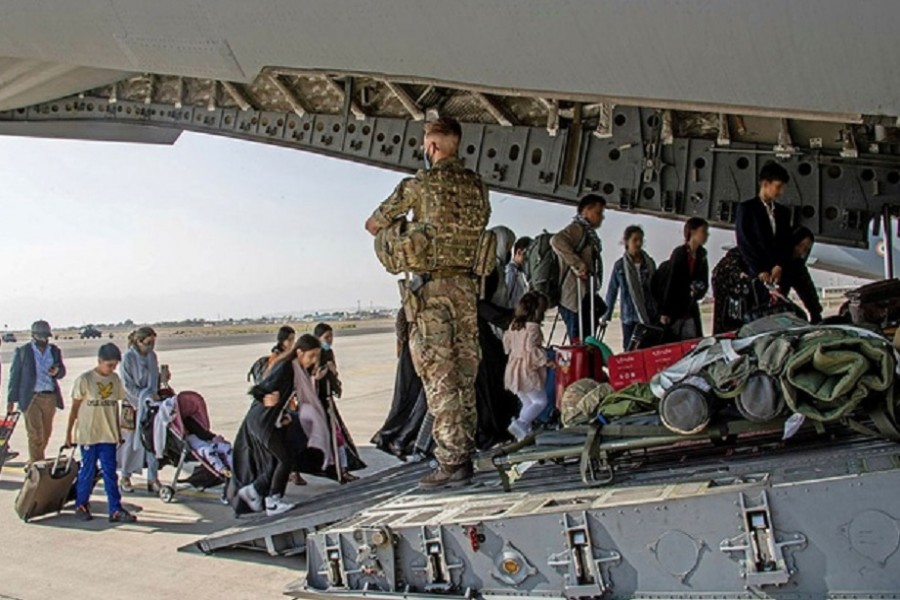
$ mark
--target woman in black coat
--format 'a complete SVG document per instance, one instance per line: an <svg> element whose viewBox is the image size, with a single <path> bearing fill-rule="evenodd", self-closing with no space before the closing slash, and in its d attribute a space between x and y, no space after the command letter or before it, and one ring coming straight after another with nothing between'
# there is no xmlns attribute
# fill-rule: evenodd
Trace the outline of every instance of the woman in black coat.
<svg viewBox="0 0 900 600"><path fill-rule="evenodd" d="M294 363L298 363L300 368L311 369L319 363L320 343L314 336L304 335L297 340L293 353L288 354L275 363L261 382L250 389L253 400L235 439L233 476L229 489L229 497L237 515L246 511L260 512L264 509L268 515L280 514L294 507L283 499L290 474L296 461L291 442L307 445L301 440L289 440L289 432L292 412L296 403Z"/></svg>
<svg viewBox="0 0 900 600"><path fill-rule="evenodd" d="M421 425L427 412L427 405L421 379L416 372L412 360L409 345L410 328L404 309L398 311L396 323L397 343L397 363L392 404L384 423L371 441L378 449L403 459L415 451L414 444Z"/></svg>
<svg viewBox="0 0 900 600"><path fill-rule="evenodd" d="M674 341L695 339L703 336L703 330L699 307L699 303L707 293L709 284L709 270L706 251L704 247L709 237L709 226L706 220L696 217L691 217L684 226L684 244L674 249L668 262L665 285L660 304L660 323L667 328L669 335Z"/></svg>

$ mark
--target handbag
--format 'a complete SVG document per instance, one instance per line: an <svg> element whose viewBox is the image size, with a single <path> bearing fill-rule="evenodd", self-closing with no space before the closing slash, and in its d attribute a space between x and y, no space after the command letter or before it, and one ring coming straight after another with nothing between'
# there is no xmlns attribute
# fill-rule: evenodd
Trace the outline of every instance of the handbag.
<svg viewBox="0 0 900 600"><path fill-rule="evenodd" d="M122 409L120 415L120 425L122 429L133 431L136 429L136 410L129 402L125 401L122 405Z"/></svg>

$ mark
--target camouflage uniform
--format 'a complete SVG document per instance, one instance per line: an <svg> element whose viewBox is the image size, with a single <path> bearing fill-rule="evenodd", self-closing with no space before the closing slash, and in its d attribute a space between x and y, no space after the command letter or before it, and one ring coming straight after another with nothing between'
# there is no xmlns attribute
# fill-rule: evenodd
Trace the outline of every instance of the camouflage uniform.
<svg viewBox="0 0 900 600"><path fill-rule="evenodd" d="M441 160L430 171L419 171L415 177L403 180L372 216L381 229L412 210L412 222L434 226L431 241L435 268L427 274L425 285L414 294L406 294L405 308L412 324L410 346L415 367L423 382L429 409L434 419L435 455L442 465L451 467L466 464L473 453L477 420L474 384L480 359L476 309L478 286L471 273L478 245L490 215L487 190L478 175L467 169L457 157Z"/></svg>

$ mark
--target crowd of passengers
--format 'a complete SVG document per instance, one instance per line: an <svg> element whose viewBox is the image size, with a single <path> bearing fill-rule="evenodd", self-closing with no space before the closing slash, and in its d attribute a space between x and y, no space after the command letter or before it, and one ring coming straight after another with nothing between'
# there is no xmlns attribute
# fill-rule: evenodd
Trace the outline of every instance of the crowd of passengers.
<svg viewBox="0 0 900 600"><path fill-rule="evenodd" d="M574 220L550 239L561 277L558 313L570 342L577 343L612 319L618 305L624 349L655 343L645 337L656 331L659 342L695 339L704 335L699 304L712 286L714 301L713 334L734 330L775 295L797 292L812 324L822 320L822 308L806 265L815 238L808 229L792 225L790 209L776 202L790 176L780 165L770 161L760 171L758 196L739 204L735 226L736 242L710 273L705 246L710 230L704 218L690 217L683 226L683 239L660 265L646 252L644 230L629 225L620 238L625 251L613 263L605 298L595 293L603 279L602 245L599 234L607 204L601 196L589 195L580 201ZM185 419L185 435L193 450L230 480L228 499L237 510L281 514L294 506L284 498L289 484L306 485L305 475L325 476L341 483L354 481L364 464L337 407L343 388L334 348L334 330L322 322L310 334L299 335L289 326L281 327L271 353L254 364L250 406L232 445L200 419ZM545 296L530 288L524 269L531 238L519 238L507 227L497 227L497 268L486 280L476 309L482 358L476 382L478 422L476 442L479 449L526 436L549 405L545 384L549 367L542 325L548 308ZM147 468L147 491L159 492L158 454L144 449L138 429L147 403L166 397L171 373L159 362L155 351L156 331L146 326L131 333L124 356L113 343L100 347L97 367L75 379L66 443L81 446L82 464L77 486L76 516L92 519L89 501L98 462L109 501L110 521L131 522L136 518L122 507L120 492L134 493L132 477ZM67 375L60 348L50 343L50 325L40 320L32 326L32 341L16 349L9 382L9 412L21 411L28 436L28 465L44 459L56 412L64 407L59 381ZM409 326L401 309L396 323L398 364L391 411L371 443L402 459L427 456L431 448L426 399L409 352Z"/></svg>

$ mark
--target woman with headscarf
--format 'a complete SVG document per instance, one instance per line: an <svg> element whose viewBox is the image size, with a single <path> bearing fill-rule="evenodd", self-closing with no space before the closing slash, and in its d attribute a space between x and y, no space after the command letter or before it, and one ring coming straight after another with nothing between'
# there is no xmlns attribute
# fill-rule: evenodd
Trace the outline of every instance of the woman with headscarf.
<svg viewBox="0 0 900 600"><path fill-rule="evenodd" d="M481 358L476 379L476 403L478 423L476 435L476 446L480 449L486 449L509 438L508 428L509 422L519 414L519 398L507 389L505 383L505 372L508 359L502 340L503 334L508 328L513 318L513 310L508 305L508 295L505 285L505 267L508 262L516 236L508 227L498 226L493 229L497 235L497 267L484 281L484 298L477 302L477 320Z"/></svg>
<svg viewBox="0 0 900 600"><path fill-rule="evenodd" d="M378 449L402 459L414 451L413 444L427 412L427 408L422 381L416 372L413 364L409 347L410 329L405 311L402 307L398 312L395 325L397 340L397 364L391 408L382 426L371 441Z"/></svg>
<svg viewBox="0 0 900 600"><path fill-rule="evenodd" d="M496 249L496 268L500 276L498 279L496 289L492 295L487 297L491 303L497 306L508 309L514 308L514 304L510 303L510 295L508 287L506 283L505 271L507 264L511 261L512 249L516 240L515 233L509 228L505 226L496 226L489 230L495 234L497 242Z"/></svg>
<svg viewBox="0 0 900 600"><path fill-rule="evenodd" d="M343 391L333 347L334 341L334 328L326 323L319 323L314 330L314 334L320 341L322 350L320 354L318 369L315 373L316 386L318 397L327 417L330 431L329 437L333 436L332 445L337 447L338 455L335 459L335 469L340 468L340 482L349 482L359 479L351 471L363 469L365 465L359 456L358 451L334 401L335 397L340 398Z"/></svg>
<svg viewBox="0 0 900 600"><path fill-rule="evenodd" d="M121 424L123 442L117 451L118 467L121 472L119 484L123 492L134 492L131 476L142 471L146 462L147 468L147 488L150 493L158 493L160 486L158 475L158 462L154 453L146 451L141 441L140 424L147 402L159 400L160 372L157 356L155 352L156 333L151 327L141 327L130 334L128 340L129 348L124 354L120 368L120 373L126 394L126 400L122 405Z"/></svg>
<svg viewBox="0 0 900 600"><path fill-rule="evenodd" d="M253 400L235 439L233 461L234 467L229 496L237 514L250 510L257 513L264 510L270 515L281 514L294 506L283 499L290 474L298 459L287 436L292 412L302 412L302 405L311 398L318 402L310 370L317 368L321 349L319 339L306 333L297 340L292 353L284 355L275 363L262 381L250 390ZM303 444L305 448L313 445L313 440ZM323 444L317 440L317 448Z"/></svg>
<svg viewBox="0 0 900 600"><path fill-rule="evenodd" d="M656 306L652 296L651 283L656 270L656 265L653 259L643 250L644 232L640 226L632 225L625 229L624 236L625 254L614 263L606 298L607 310L603 321L609 321L612 317L617 299L621 299L620 319L623 333L623 347L626 351L630 348L632 337L638 325L652 326L657 324L658 318Z"/></svg>

